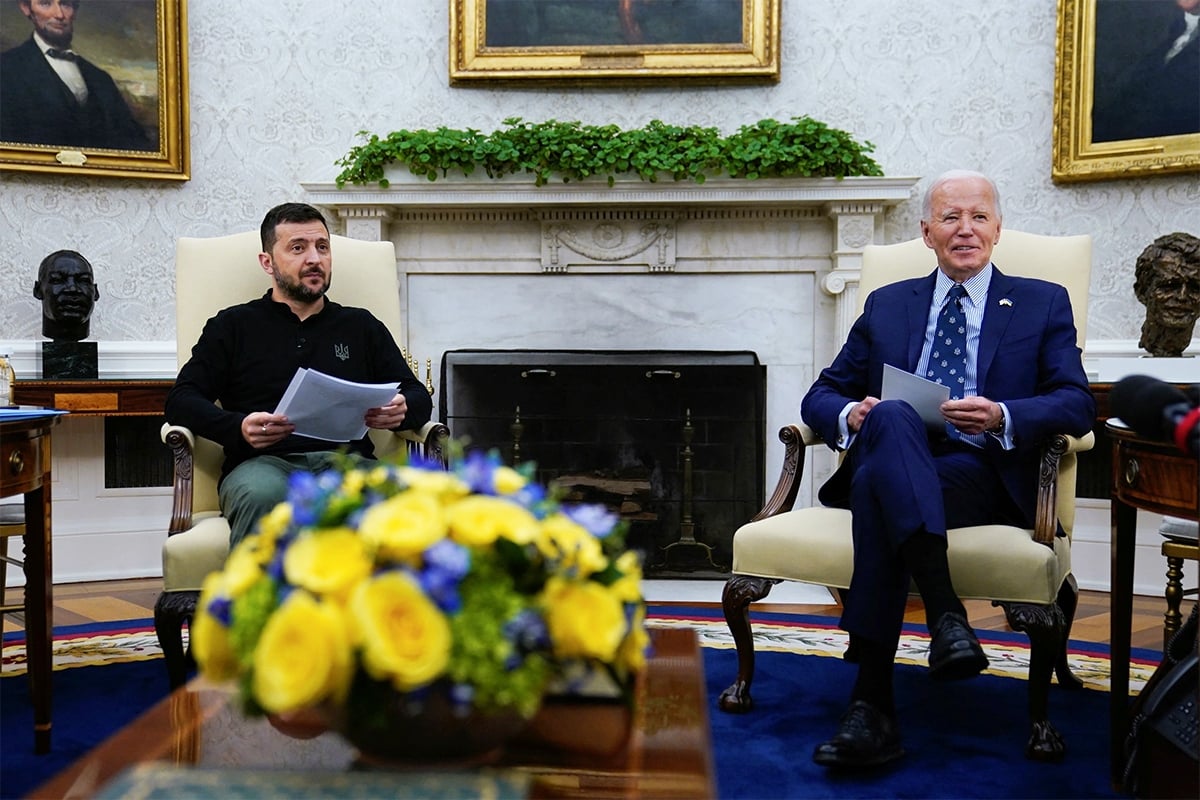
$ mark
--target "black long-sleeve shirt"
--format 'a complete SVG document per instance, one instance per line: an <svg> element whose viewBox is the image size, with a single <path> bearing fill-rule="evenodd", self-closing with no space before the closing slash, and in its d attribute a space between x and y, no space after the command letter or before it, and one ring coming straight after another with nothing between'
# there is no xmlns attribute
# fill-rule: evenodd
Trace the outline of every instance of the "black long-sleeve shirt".
<svg viewBox="0 0 1200 800"><path fill-rule="evenodd" d="M342 379L364 383L396 383L408 406L402 429L417 429L431 418L432 398L409 367L387 328L367 310L340 305L326 298L323 310L301 321L286 304L272 301L269 290L262 298L225 309L209 319L166 400L166 416L171 423L186 426L196 434L224 446L222 477L243 461L258 455L322 451L338 446L326 441L293 435L268 448L254 449L242 438L241 421L252 411L274 411L298 367L310 368ZM374 451L369 436L347 444L350 451L372 456Z"/></svg>

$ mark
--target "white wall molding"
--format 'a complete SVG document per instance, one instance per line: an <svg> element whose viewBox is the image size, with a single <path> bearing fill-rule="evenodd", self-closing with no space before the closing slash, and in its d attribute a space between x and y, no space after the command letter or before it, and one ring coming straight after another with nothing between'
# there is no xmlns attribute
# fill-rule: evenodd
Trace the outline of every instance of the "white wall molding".
<svg viewBox="0 0 1200 800"><path fill-rule="evenodd" d="M176 344L174 340L166 341L97 341L98 368L99 378L118 379L156 379L175 376L177 370L176 361ZM0 352L7 352L12 358L12 364L18 380L41 378L41 340L0 340Z"/></svg>

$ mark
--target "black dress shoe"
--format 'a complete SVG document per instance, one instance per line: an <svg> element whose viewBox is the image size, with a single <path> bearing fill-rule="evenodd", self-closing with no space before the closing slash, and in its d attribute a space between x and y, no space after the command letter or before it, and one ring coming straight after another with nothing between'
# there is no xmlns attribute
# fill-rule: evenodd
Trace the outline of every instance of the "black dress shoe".
<svg viewBox="0 0 1200 800"><path fill-rule="evenodd" d="M975 634L964 617L956 612L946 612L938 619L931 631L932 638L929 656L930 675L935 680L944 681L965 679L975 676L988 667L988 660Z"/></svg>
<svg viewBox="0 0 1200 800"><path fill-rule="evenodd" d="M855 700L841 718L837 733L829 740L817 746L813 755L814 762L822 766L840 768L862 768L879 766L898 759L904 754L895 722L878 708L863 700Z"/></svg>

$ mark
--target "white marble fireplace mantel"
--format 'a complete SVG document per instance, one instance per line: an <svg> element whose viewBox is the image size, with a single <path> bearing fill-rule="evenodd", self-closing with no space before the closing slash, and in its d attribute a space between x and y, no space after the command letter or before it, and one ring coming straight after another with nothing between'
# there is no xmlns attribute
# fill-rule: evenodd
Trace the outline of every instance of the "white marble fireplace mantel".
<svg viewBox="0 0 1200 800"><path fill-rule="evenodd" d="M710 179L704 183L619 180L610 188L605 180L535 185L531 176L511 176L498 180L452 177L431 182L399 170L387 188L306 183L307 201L331 211L348 237L395 242L409 352L423 364L428 359L436 372L445 351L470 348L506 349L750 350L767 366L767 437L797 417L798 400L818 369L830 360L853 319L863 247L881 240L885 210L910 199L917 178L777 179ZM769 447L767 474L773 481L782 457L782 447ZM330 294L336 298L338 262Z"/></svg>

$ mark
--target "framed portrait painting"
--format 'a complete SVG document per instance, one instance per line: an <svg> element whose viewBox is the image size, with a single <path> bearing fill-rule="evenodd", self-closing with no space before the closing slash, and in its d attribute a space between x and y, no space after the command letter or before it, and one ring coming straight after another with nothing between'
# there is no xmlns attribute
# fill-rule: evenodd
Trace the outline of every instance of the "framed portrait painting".
<svg viewBox="0 0 1200 800"><path fill-rule="evenodd" d="M1052 179L1059 182L1121 178L1200 171L1200 0L1058 0L1057 47L1052 158Z"/></svg>
<svg viewBox="0 0 1200 800"><path fill-rule="evenodd" d="M584 82L625 81L774 82L779 80L779 21L781 0L450 0L450 80L456 84L483 81L537 81Z"/></svg>
<svg viewBox="0 0 1200 800"><path fill-rule="evenodd" d="M188 103L186 43L186 0L5 0L0 7L0 170L179 180L189 179Z"/></svg>

